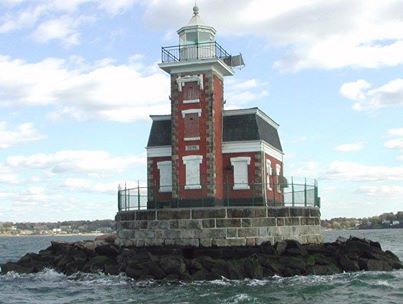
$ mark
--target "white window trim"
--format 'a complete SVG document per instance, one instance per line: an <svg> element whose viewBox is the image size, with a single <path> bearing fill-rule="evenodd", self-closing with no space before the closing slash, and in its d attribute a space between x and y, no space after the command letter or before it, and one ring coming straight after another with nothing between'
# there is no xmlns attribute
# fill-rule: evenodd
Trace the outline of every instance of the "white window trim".
<svg viewBox="0 0 403 304"><path fill-rule="evenodd" d="M183 77L179 76L176 81L178 85L178 88L179 92L182 92L182 89L186 82L197 82L197 83L200 87L201 91L202 90L204 89L203 78L203 74L198 74L200 75L188 75Z"/></svg>
<svg viewBox="0 0 403 304"><path fill-rule="evenodd" d="M241 141L227 142L223 142L222 149L222 153L226 154L229 153L239 153L248 152L263 151L267 154L281 162L283 162L283 155L284 153L274 148L264 141L260 140L254 141Z"/></svg>
<svg viewBox="0 0 403 304"><path fill-rule="evenodd" d="M188 137L184 138L184 141L191 141L200 140L200 137Z"/></svg>
<svg viewBox="0 0 403 304"><path fill-rule="evenodd" d="M172 154L172 147L170 146L158 146L156 147L147 147L146 149L148 158L159 157L171 156Z"/></svg>
<svg viewBox="0 0 403 304"><path fill-rule="evenodd" d="M182 116L184 119L186 115L189 114L193 114L197 113L199 118L200 116L201 118L202 109L186 109L188 110L183 110L181 111L182 115Z"/></svg>
<svg viewBox="0 0 403 304"><path fill-rule="evenodd" d="M184 156L182 159L185 166L186 168L187 164L194 163L196 163L198 166L198 173L199 171L198 179L198 183L191 184L187 184L188 182L187 175L187 171L185 172L186 180L186 184L184 188L187 190L196 189L201 189L202 187L200 183L200 164L202 164L203 156L201 155L187 155L189 156ZM187 169L188 168L184 169L187 170Z"/></svg>
<svg viewBox="0 0 403 304"><path fill-rule="evenodd" d="M235 171L237 167L239 168L237 164L242 163L246 163L249 167L251 158L249 157L234 157L230 159L231 163L231 164L234 168L234 181L233 190L246 190L250 189L250 187L248 183L249 180L248 167L246 167L246 178L247 182L245 183L236 183L235 178Z"/></svg>
<svg viewBox="0 0 403 304"><path fill-rule="evenodd" d="M157 166L160 171L160 178L159 183L160 187L159 188L159 192L172 192L172 161L160 161L162 162L157 162ZM168 184L162 183L162 176L161 171L165 169L165 171L168 166L170 169L170 174L168 178L169 181L170 179L170 184Z"/></svg>
<svg viewBox="0 0 403 304"><path fill-rule="evenodd" d="M276 164L276 178L277 186L276 184L277 190L278 191L276 192L281 193L280 181L279 177L281 174L280 175L281 171L281 166L280 164Z"/></svg>
<svg viewBox="0 0 403 304"><path fill-rule="evenodd" d="M184 99L183 102L184 104L199 103L200 101L200 99Z"/></svg>
<svg viewBox="0 0 403 304"><path fill-rule="evenodd" d="M267 190L272 191L271 182L271 177L273 173L271 160L266 160L266 178Z"/></svg>

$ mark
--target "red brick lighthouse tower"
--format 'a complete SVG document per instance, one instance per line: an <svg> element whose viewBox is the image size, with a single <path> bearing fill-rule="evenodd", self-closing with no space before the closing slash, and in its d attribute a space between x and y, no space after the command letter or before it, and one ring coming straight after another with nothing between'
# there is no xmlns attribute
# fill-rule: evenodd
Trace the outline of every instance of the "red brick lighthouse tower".
<svg viewBox="0 0 403 304"><path fill-rule="evenodd" d="M212 27L204 24L199 15L199 10L196 5L193 9L193 15L188 24L177 31L179 38L179 46L162 48L162 63L158 66L171 75L171 162L160 162L159 169L159 174L163 174L165 165L167 174L172 171L172 180L167 176L166 184L169 189L169 181L172 186L171 192L172 200L202 202L211 205L219 204L223 199L223 156L222 151L223 129L223 85L224 77L233 75L232 67L236 59L241 64L241 56L231 57L215 40L216 30Z"/></svg>

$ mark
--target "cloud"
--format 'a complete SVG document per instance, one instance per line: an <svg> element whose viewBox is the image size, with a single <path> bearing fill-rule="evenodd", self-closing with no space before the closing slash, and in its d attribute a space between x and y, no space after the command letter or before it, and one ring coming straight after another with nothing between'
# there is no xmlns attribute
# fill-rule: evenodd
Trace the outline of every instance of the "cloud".
<svg viewBox="0 0 403 304"><path fill-rule="evenodd" d="M60 41L63 45L71 47L80 44L81 28L83 24L101 19L104 15L111 16L125 12L139 1L133 0L47 0L27 1L7 0L0 3L4 7L2 15L0 12L0 33L7 33L18 30L25 29L32 30L30 36L36 41L40 43L46 43L53 40ZM82 15L85 10L86 15Z"/></svg>
<svg viewBox="0 0 403 304"><path fill-rule="evenodd" d="M24 123L17 126L15 130L11 130L7 129L7 122L0 122L0 149L5 149L13 146L18 145L29 142L36 141L43 139L45 136L41 134L38 130L36 130L32 123Z"/></svg>
<svg viewBox="0 0 403 304"><path fill-rule="evenodd" d="M99 8L109 13L110 14L115 15L122 12L132 7L139 0L101 0L99 4Z"/></svg>
<svg viewBox="0 0 403 304"><path fill-rule="evenodd" d="M354 101L353 109L359 111L372 111L387 107L399 107L403 106L403 78L399 78L388 82L388 83L377 88L372 88L371 84L364 80L360 80L343 84L340 89L341 95Z"/></svg>
<svg viewBox="0 0 403 304"><path fill-rule="evenodd" d="M34 169L45 169L54 174L82 173L93 174L109 174L122 172L127 169L139 165L143 165L145 162L145 156L111 156L108 152L100 150L89 151L81 150L65 150L50 154L35 154L27 156L10 156L5 160L5 165L11 168Z"/></svg>
<svg viewBox="0 0 403 304"><path fill-rule="evenodd" d="M396 139L390 140L385 143L385 147L391 149L402 149L403 151L403 138L400 138Z"/></svg>
<svg viewBox="0 0 403 304"><path fill-rule="evenodd" d="M357 189L357 192L360 193L370 196L375 197L386 197L384 196L391 197L398 197L402 195L403 195L403 187L401 186L381 185L383 186L362 186Z"/></svg>
<svg viewBox="0 0 403 304"><path fill-rule="evenodd" d="M402 160L403 162L403 128L399 128L395 129L389 129L386 134L390 137L395 137L385 142L384 146L389 149L398 150L400 153L400 157L399 155L398 160Z"/></svg>
<svg viewBox="0 0 403 304"><path fill-rule="evenodd" d="M229 79L226 83L226 91L225 96L227 103L225 106L226 109L232 109L241 107L253 101L255 102L264 97L268 96L267 83L262 82L257 79L252 78L247 80Z"/></svg>
<svg viewBox="0 0 403 304"><path fill-rule="evenodd" d="M342 144L335 147L335 150L341 152L349 152L358 151L362 149L364 144L363 142L356 142L358 143L346 144Z"/></svg>
<svg viewBox="0 0 403 304"><path fill-rule="evenodd" d="M324 0L292 1L260 0L245 1L241 0L227 1L206 0L199 4L201 17L209 24L215 26L221 34L238 36L247 35L255 35L265 40L269 46L285 47L284 55L275 62L274 67L286 71L296 71L309 68L332 69L351 67L377 68L387 66L396 66L403 63L403 18L397 12L403 11L403 4L398 0L373 1L359 0L352 2L348 0L322 1ZM145 10L144 17L148 25L168 32L172 32L187 23L191 16L193 3L181 0L172 0L168 6L163 0L148 1L138 0L81 0L63 1L39 0L34 2L22 2L8 1L8 11L0 18L4 19L2 31L7 32L25 27L32 28L40 21L39 29L34 30L36 39L42 42L57 39L68 45L76 45L79 41L81 23L76 25L73 20L79 20L83 11L90 12L90 17L98 20L105 15L113 16L128 11L137 5ZM29 12L41 9L37 16L29 19ZM237 9L231 9L231 18L222 18L228 11L229 7ZM40 39L41 32L44 38Z"/></svg>
<svg viewBox="0 0 403 304"><path fill-rule="evenodd" d="M133 181L128 181L122 182L123 181L102 182L98 182L90 179L78 178L67 178L63 183L63 187L67 188L70 190L79 191L89 193L100 193L115 194L118 189L119 185L124 187L125 184L128 189L137 187L137 182ZM147 187L147 184L141 184L140 187Z"/></svg>
<svg viewBox="0 0 403 304"><path fill-rule="evenodd" d="M76 66L70 67L71 63L65 60L53 58L48 58L32 64L19 59L13 59L0 55L0 69L9 71L0 75L0 106L12 107L25 106L37 106L50 105L54 108L51 118L56 119L67 117L84 120L93 119L99 119L122 122L130 122L147 118L150 113L162 114L170 112L170 103L168 99L169 89L169 78L157 69L144 66L141 62L141 56L130 57L127 64L114 64L112 60L107 58L91 65L77 60L73 62Z"/></svg>
<svg viewBox="0 0 403 304"><path fill-rule="evenodd" d="M103 193L116 193L119 182L102 183L98 183L87 179L77 178L69 178L64 181L63 186L71 190L88 192Z"/></svg>
<svg viewBox="0 0 403 304"><path fill-rule="evenodd" d="M44 6L38 6L34 8L27 10L23 10L12 14L0 16L0 34L31 27L34 26L38 19L44 14L45 10Z"/></svg>
<svg viewBox="0 0 403 304"><path fill-rule="evenodd" d="M387 132L388 136L402 136L403 138L403 128L396 128L394 129L389 129Z"/></svg>
<svg viewBox="0 0 403 304"><path fill-rule="evenodd" d="M354 162L340 161L332 161L330 165L325 168L321 174L321 178L326 179L331 179L343 181L356 181L360 182L379 181L397 181L395 180L403 181L403 167L398 166L394 167L375 165L367 165Z"/></svg>
<svg viewBox="0 0 403 304"><path fill-rule="evenodd" d="M340 89L340 91L341 95L349 99L359 101L363 100L367 97L364 91L370 88L371 84L366 81L361 79L354 82L344 83Z"/></svg>
<svg viewBox="0 0 403 304"><path fill-rule="evenodd" d="M217 28L220 33L226 35L257 35L266 40L269 45L284 47L288 50L283 57L277 60L274 65L278 69L286 71L295 71L308 68L331 69L350 67L378 68L384 66L395 66L403 63L403 18L397 12L403 11L403 3L398 0L372 1L360 0L353 1L345 0L324 1L320 0L298 1L255 0L247 1L240 0L228 1L206 0L199 4L201 17L208 23ZM180 0L171 0L170 5L166 5L166 1L158 0L145 3L146 8L145 19L149 25L162 29L172 31L184 25L191 16L191 3ZM228 13L231 8L231 18L221 18Z"/></svg>
<svg viewBox="0 0 403 304"><path fill-rule="evenodd" d="M58 40L62 41L64 45L69 46L76 45L80 43L80 35L78 31L79 26L84 23L88 22L93 21L93 18L80 16L79 18L76 18L65 15L58 17L54 19L47 20L41 23L32 34L32 36L35 40L39 42L44 43L48 42L52 40Z"/></svg>
<svg viewBox="0 0 403 304"><path fill-rule="evenodd" d="M6 184L10 185L11 184L17 185L20 181L17 174L12 170L11 169L0 164L0 183Z"/></svg>

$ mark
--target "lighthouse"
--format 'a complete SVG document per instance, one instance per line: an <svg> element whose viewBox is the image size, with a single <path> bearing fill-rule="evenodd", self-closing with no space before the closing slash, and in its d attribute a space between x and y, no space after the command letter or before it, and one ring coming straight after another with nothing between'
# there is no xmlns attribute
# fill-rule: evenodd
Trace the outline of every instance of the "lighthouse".
<svg viewBox="0 0 403 304"><path fill-rule="evenodd" d="M211 26L205 24L200 16L198 7L194 5L192 17L189 22L177 31L179 43L174 46L162 47L160 68L170 75L170 95L171 113L167 115L151 115L152 125L147 148L148 208L221 206L230 201L236 205L252 204L263 205L270 201L281 203L283 194L280 185L283 168L283 153L278 132L278 124L257 108L224 111L224 77L234 75L234 68L244 66L242 55L231 56L216 40L216 30Z"/></svg>
<svg viewBox="0 0 403 304"><path fill-rule="evenodd" d="M173 46L162 47L160 68L170 75L170 92L168 101L171 106L171 112L164 115L151 115L152 124L147 145L147 187L118 189L118 212L116 216L118 237L117 243L126 246L142 247L153 246L179 246L191 256L194 252L187 247L257 246L268 240L272 243L286 239L294 239L304 243L321 243L318 188L316 184L296 184L292 177L288 183L284 176L283 151L278 131L279 125L258 107L224 110L224 80L226 76L234 76L234 69L245 65L241 55L233 56L216 41L216 30L202 21L196 5L190 21L178 30L178 43Z"/></svg>

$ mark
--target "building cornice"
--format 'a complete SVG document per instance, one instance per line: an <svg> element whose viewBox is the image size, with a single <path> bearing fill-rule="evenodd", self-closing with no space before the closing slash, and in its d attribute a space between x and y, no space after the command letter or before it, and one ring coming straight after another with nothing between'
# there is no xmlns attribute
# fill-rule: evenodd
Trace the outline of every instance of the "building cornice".
<svg viewBox="0 0 403 304"><path fill-rule="evenodd" d="M234 73L233 69L226 64L221 60L217 58L210 58L208 59L200 59L184 61L164 63L160 63L159 66L161 69L170 74L189 73L203 72L204 71L212 70L221 76L232 76Z"/></svg>
<svg viewBox="0 0 403 304"><path fill-rule="evenodd" d="M280 151L266 142L261 140L254 141L241 141L227 142L223 142L222 147L222 154L238 153L259 152L262 151L280 161L283 162L283 158L284 152ZM163 146L147 147L147 157L168 157L172 155L172 148L169 144L169 146Z"/></svg>
<svg viewBox="0 0 403 304"><path fill-rule="evenodd" d="M158 121L171 120L171 115L167 114L163 115L150 115L150 118L154 121Z"/></svg>
<svg viewBox="0 0 403 304"><path fill-rule="evenodd" d="M254 114L260 117L265 121L276 129L278 129L279 125L278 123L277 123L266 114L258 108L256 107L257 108L242 109L228 110L224 110L223 112L223 116L234 116L241 115Z"/></svg>

